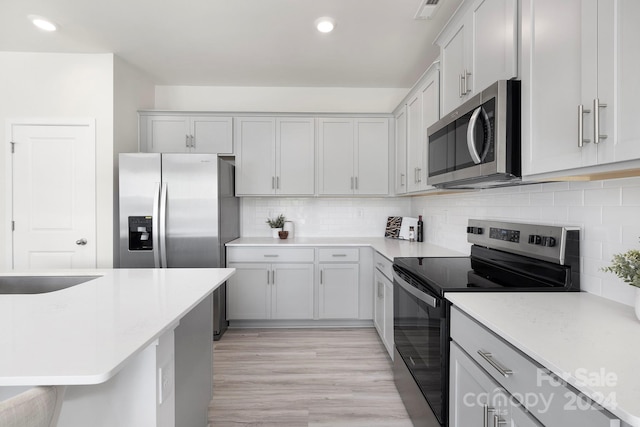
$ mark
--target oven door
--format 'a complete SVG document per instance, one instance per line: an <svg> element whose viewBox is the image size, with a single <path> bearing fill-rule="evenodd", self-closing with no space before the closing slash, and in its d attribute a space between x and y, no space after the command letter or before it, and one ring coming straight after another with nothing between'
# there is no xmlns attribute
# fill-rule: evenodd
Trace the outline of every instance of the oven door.
<svg viewBox="0 0 640 427"><path fill-rule="evenodd" d="M425 292L413 279L398 271L394 271L394 339L397 353L415 381L420 392L428 404L440 425L446 425L446 405L448 359L448 334L446 318L446 308L444 299Z"/></svg>

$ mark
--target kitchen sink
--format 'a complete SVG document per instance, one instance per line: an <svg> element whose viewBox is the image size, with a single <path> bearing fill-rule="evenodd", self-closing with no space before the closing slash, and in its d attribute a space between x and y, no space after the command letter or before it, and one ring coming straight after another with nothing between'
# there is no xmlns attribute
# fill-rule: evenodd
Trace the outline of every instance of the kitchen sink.
<svg viewBox="0 0 640 427"><path fill-rule="evenodd" d="M98 276L84 275L86 276L0 276L0 294L32 294L47 293L71 287L100 277Z"/></svg>

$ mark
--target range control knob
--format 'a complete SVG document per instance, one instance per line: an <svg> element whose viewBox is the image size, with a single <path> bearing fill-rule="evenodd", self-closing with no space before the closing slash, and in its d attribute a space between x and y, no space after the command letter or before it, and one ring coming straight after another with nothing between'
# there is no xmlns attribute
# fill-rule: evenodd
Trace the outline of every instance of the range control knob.
<svg viewBox="0 0 640 427"><path fill-rule="evenodd" d="M470 234L474 234L479 235L483 234L483 228L479 227L474 227L471 226L467 227L467 233Z"/></svg>
<svg viewBox="0 0 640 427"><path fill-rule="evenodd" d="M539 235L529 235L528 238L528 243L531 244L538 245L542 244L542 237Z"/></svg>
<svg viewBox="0 0 640 427"><path fill-rule="evenodd" d="M549 247L553 247L556 246L556 239L553 237L544 237L543 240L543 246Z"/></svg>

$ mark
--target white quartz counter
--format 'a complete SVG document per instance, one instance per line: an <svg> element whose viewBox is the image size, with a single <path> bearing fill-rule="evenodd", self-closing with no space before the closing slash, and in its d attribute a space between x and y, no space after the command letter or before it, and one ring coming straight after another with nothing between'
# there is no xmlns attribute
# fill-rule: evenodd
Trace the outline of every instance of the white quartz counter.
<svg viewBox="0 0 640 427"><path fill-rule="evenodd" d="M267 237L242 237L226 244L226 246L322 246L369 246L391 261L396 257L464 257L469 255L460 252L423 242L411 242L404 240L392 239L381 237L298 237L287 239L278 239Z"/></svg>
<svg viewBox="0 0 640 427"><path fill-rule="evenodd" d="M0 295L0 386L25 385L99 384L106 381L113 376L134 356L165 332L177 326L180 319L233 274L234 269L122 269L118 270L76 270L44 275L101 275L98 278L76 286L48 293L28 295ZM16 276L12 271L3 276Z"/></svg>
<svg viewBox="0 0 640 427"><path fill-rule="evenodd" d="M536 361L603 406L624 421L633 426L640 426L640 322L636 319L633 308L586 293L500 293L487 292L483 293L452 293L445 295L448 300Z"/></svg>

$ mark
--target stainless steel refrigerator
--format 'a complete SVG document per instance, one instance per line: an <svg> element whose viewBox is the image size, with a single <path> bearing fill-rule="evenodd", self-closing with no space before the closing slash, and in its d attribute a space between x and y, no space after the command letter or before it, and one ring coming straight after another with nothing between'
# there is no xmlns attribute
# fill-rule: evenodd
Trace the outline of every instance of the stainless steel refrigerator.
<svg viewBox="0 0 640 427"><path fill-rule="evenodd" d="M235 196L234 179L234 167L232 163L213 154L126 153L119 156L120 267L125 268L217 268L226 266L225 243L239 237L239 200ZM226 283L213 293L214 339L219 339L227 328L226 313Z"/></svg>

